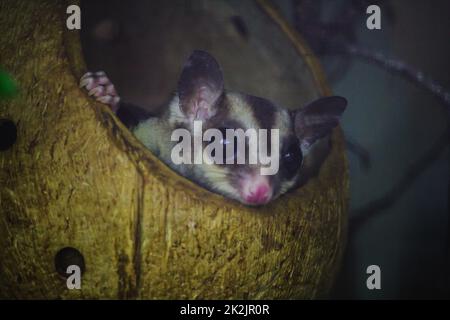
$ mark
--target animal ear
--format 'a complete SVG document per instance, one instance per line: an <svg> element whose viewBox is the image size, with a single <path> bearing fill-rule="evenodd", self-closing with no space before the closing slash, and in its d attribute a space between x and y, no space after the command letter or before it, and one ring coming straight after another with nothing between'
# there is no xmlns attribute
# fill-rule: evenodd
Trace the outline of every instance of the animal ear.
<svg viewBox="0 0 450 320"><path fill-rule="evenodd" d="M224 82L221 69L217 61L208 52L195 50L188 59L182 71L178 84L178 93L181 109L188 118L192 120L206 120L210 118L216 113L217 109L216 103L224 90Z"/></svg>
<svg viewBox="0 0 450 320"><path fill-rule="evenodd" d="M331 96L317 99L296 112L294 122L296 135L300 140L302 151L305 153L317 140L330 134L333 128L339 124L340 118L346 107L348 101L344 98L339 96Z"/></svg>

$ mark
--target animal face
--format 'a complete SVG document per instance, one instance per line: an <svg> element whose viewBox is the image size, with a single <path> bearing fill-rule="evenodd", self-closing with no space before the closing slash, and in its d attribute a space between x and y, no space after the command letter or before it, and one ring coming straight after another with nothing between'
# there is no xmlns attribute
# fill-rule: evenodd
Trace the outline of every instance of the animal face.
<svg viewBox="0 0 450 320"><path fill-rule="evenodd" d="M294 186L298 180L303 157L299 140L295 135L292 115L286 110L278 107L266 99L239 93L226 92L217 103L218 111L210 118L203 120L203 130L215 128L222 132L220 142L223 147L222 154L222 163L203 164L203 180L208 181L213 190L249 205L259 205L264 204L274 199ZM259 153L262 143L265 147L267 156L276 163L273 170L274 174L267 174L263 175L261 169L270 167L259 162L251 164L250 155ZM239 130L247 135L240 141L236 134L227 136L227 131L236 132ZM238 163L239 152L243 151L243 163ZM214 138L203 142L204 149L210 143ZM227 148L232 143L231 152L227 152ZM278 134L274 135L270 129L275 129ZM262 132L268 134L258 135ZM240 142L242 147L238 148Z"/></svg>
<svg viewBox="0 0 450 320"><path fill-rule="evenodd" d="M222 163L201 164L195 171L198 181L209 189L249 205L263 205L276 198L298 184L301 175L302 161L315 141L330 134L332 128L338 124L339 118L345 108L346 100L341 97L328 97L317 100L305 107L292 112L278 106L266 99L241 93L228 92L224 89L222 72L218 63L211 55L202 51L195 51L188 60L182 72L178 85L178 103L183 125L194 133L194 121L201 121L203 130L216 129L222 133L221 137L212 137L203 141L203 148L218 139L223 148L222 153L223 159ZM267 154L279 164L275 174L262 174L261 168L267 168L267 162L259 161L253 164L249 159L252 152L259 152L261 147L267 148ZM254 140L250 134L240 141L236 136L228 135L229 129L238 130L242 132L266 132L267 136L259 135ZM242 155L246 161L242 162L236 161ZM274 128L277 134L272 134ZM193 156L203 156L198 154Z"/></svg>

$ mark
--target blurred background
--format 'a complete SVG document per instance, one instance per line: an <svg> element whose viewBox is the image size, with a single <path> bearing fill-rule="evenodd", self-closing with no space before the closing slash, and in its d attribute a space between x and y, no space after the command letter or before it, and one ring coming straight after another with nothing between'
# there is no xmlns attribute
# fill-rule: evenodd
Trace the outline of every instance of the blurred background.
<svg viewBox="0 0 450 320"><path fill-rule="evenodd" d="M278 0L273 1L285 17L306 39L321 61L335 94L346 96L350 104L341 123L347 139L351 181L350 219L348 241L341 269L330 298L337 299L437 299L450 298L449 173L449 118L450 98L444 94L450 90L450 0L391 0L377 1L355 0ZM142 63L158 43L142 47L140 43L146 36L156 40L158 35L148 35L149 30L141 27L152 23L138 12L152 9L148 1L136 1L133 5L118 1L82 1L83 20L87 25L82 28L82 40L88 67L92 70L106 70L125 97L132 102L143 104L163 104L162 100L151 100L145 93L149 90L168 90L163 76L143 72ZM375 3L381 8L381 30L368 30L366 26L366 7ZM373 264L381 267L381 290L368 290L366 286L366 268ZM233 25L244 38L253 36L248 31L253 22L233 17ZM146 88L145 77L161 77L160 88ZM190 2L179 1L186 9L193 10L205 1L199 0ZM162 64L149 59L148 63Z"/></svg>
<svg viewBox="0 0 450 320"><path fill-rule="evenodd" d="M342 269L331 297L336 298L379 299L449 298L449 173L448 127L449 116L448 107L443 100L420 87L420 83L404 77L404 72L394 72L390 66L408 71L420 81L421 73L437 81L432 85L450 89L450 1L401 0L391 1L294 1L294 9L304 13L294 15L292 22L306 36L323 63L335 93L349 98L349 107L342 124L349 143L348 157L351 175L351 198L349 239ZM368 30L365 23L368 16L364 11L369 4L378 4L381 10L382 30ZM366 267L372 264L380 265L382 277L381 290L368 290L366 286ZM351 45L352 50L344 47Z"/></svg>

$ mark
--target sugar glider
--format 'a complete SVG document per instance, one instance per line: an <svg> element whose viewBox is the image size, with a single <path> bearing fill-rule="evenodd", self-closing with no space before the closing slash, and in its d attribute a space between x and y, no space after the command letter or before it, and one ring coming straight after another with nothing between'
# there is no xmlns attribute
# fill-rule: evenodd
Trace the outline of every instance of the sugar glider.
<svg viewBox="0 0 450 320"><path fill-rule="evenodd" d="M176 91L167 107L158 115L151 115L141 108L122 102L113 85L104 72L87 73L80 79L80 85L99 101L109 105L122 122L126 125L145 146L175 171L207 189L248 205L263 205L298 186L307 179L312 167L320 167L320 157L314 151L318 141L326 141L333 128L338 125L341 116L347 105L346 98L334 96L320 98L303 107L293 111L281 107L266 99L238 92L229 92L224 89L224 81L221 68L215 58L205 51L196 50L189 57L182 70ZM260 170L261 164L174 164L171 157L172 148L179 142L170 139L175 129L184 128L193 134L194 121L201 121L203 129L216 128L223 132L227 129L279 129L279 145L278 149L279 171L273 175L262 175ZM229 142L225 138L220 141L224 146Z"/></svg>

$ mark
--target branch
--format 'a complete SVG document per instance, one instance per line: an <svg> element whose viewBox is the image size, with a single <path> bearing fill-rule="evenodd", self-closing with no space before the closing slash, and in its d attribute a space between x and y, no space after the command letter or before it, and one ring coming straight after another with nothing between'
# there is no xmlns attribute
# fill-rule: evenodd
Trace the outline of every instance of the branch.
<svg viewBox="0 0 450 320"><path fill-rule="evenodd" d="M343 47L344 49L344 53L350 54L359 57L363 58L386 69L391 72L395 72L399 74L419 86L429 91L433 95L442 101L446 108L448 115L450 115L450 92L447 92L441 85L431 78L424 75L424 73L399 60L390 58L379 52L373 52L368 49L353 45L347 45Z"/></svg>

